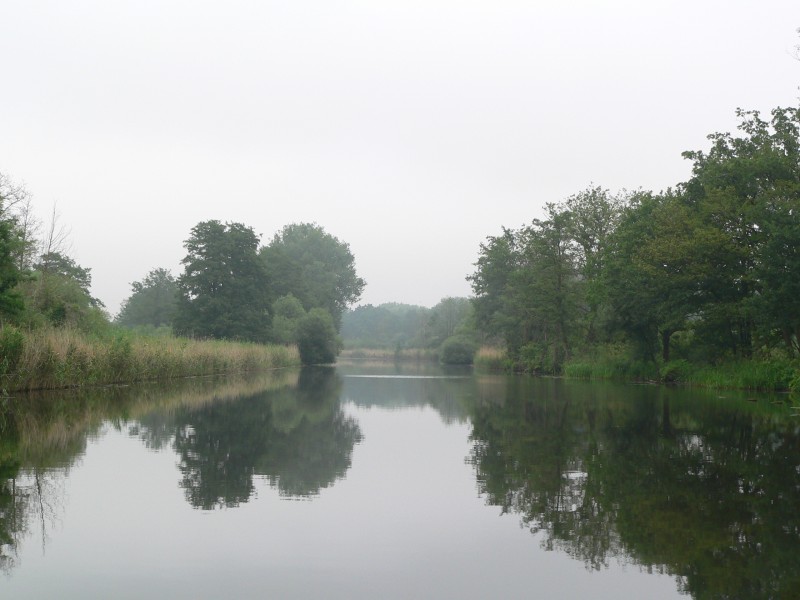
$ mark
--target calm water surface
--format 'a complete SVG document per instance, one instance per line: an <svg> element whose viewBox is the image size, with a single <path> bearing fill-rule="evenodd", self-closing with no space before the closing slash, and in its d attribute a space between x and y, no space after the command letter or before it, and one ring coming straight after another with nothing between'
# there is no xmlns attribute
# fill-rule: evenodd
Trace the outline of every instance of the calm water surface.
<svg viewBox="0 0 800 600"><path fill-rule="evenodd" d="M0 405L0 597L9 598L800 598L800 420L792 409L772 399L654 387L484 375L414 366L343 365L337 368L290 371L239 379L210 379L19 398Z"/></svg>

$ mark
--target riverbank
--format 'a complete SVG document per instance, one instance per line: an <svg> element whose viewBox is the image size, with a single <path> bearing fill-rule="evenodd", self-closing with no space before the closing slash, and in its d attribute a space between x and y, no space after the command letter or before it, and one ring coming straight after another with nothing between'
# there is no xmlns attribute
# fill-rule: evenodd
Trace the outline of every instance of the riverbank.
<svg viewBox="0 0 800 600"><path fill-rule="evenodd" d="M7 392L28 390L68 388L89 385L106 385L172 378L258 371L300 365L300 358L296 347L210 340L202 341L166 336L148 336L120 330L101 336L90 335L71 328L46 328L28 331L8 326L0 328L0 389Z"/></svg>
<svg viewBox="0 0 800 600"><path fill-rule="evenodd" d="M398 349L376 348L346 348L340 353L339 358L351 361L357 361L404 362L439 362L439 357L438 353L435 349L423 348L408 348Z"/></svg>
<svg viewBox="0 0 800 600"><path fill-rule="evenodd" d="M759 391L800 392L800 362L781 357L732 360L715 365L692 363L683 359L674 360L666 363L631 360L625 352L606 349L593 355L573 358L565 362L561 373L550 373L574 379L649 382L687 385L715 389L735 389ZM492 371L534 372L521 364L515 364L500 349L484 347L477 352L475 359L475 368Z"/></svg>
<svg viewBox="0 0 800 600"><path fill-rule="evenodd" d="M797 362L781 358L771 360L757 359L744 360L740 359L715 365L697 364L681 359L663 363L627 361L616 359L605 359L596 361L578 360L568 361L564 367L564 375L571 378L640 381L652 381L671 384L680 384L718 389L737 389L759 391L788 391L797 390L800 383L800 366Z"/></svg>

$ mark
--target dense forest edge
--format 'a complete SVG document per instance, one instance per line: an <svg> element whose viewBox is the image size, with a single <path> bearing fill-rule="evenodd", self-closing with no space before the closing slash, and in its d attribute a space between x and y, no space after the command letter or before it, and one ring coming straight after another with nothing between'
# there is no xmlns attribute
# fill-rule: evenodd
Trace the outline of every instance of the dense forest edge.
<svg viewBox="0 0 800 600"><path fill-rule="evenodd" d="M767 121L757 111L737 111L739 134L711 133L709 151L685 151L682 156L693 163L691 179L659 193L641 190L614 193L594 185L560 202L545 204L545 216L519 228L506 228L482 243L474 272L468 276L474 295L456 320L449 320L456 298L431 309L399 305L360 307L345 315L344 343L394 351L400 357L415 356L407 348L415 346L443 353L442 324L450 323L449 335L460 341L462 360L487 368L574 377L650 381L765 390L797 390L800 386L800 123L797 108L775 108Z"/></svg>
<svg viewBox="0 0 800 600"><path fill-rule="evenodd" d="M184 242L183 272L177 276L159 267L132 285L131 294L113 320L98 299L90 296L91 272L67 256L64 232L53 218L47 227L34 219L29 192L0 174L0 387L5 390L97 384L333 362L339 357L391 360L436 360L448 364L474 364L481 368L573 377L632 380L785 391L800 389L800 115L797 108L775 108L766 120L756 111L738 110L738 133L709 134L710 149L682 153L693 165L690 179L658 193L641 189L615 193L594 184L560 202L546 204L543 217L485 239L469 279L472 298L445 298L432 308L397 303L356 306L367 283L358 276L349 246L314 223L288 224L264 245L251 226L214 220L198 223Z"/></svg>

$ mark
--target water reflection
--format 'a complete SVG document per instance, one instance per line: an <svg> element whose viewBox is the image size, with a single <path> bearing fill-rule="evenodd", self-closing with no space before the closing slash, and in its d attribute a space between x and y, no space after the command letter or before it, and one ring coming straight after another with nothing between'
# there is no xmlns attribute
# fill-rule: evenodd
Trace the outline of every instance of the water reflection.
<svg viewBox="0 0 800 600"><path fill-rule="evenodd" d="M458 458L467 454L483 498L533 531L544 548L586 563L589 570L614 568L618 561L676 577L682 590L696 598L800 598L800 422L788 409L765 402L746 402L693 391L637 386L614 386L522 377L479 376L427 368L362 366L285 372L248 378L190 380L185 382L25 397L0 404L0 569L13 569L22 540L41 529L43 542L62 512L63 482L92 439L112 427L139 440L146 448L168 452L165 470L170 492L180 485L187 502L176 500L189 514L251 502L262 481L286 498L312 498L348 475L355 445L363 439L360 426L349 414L358 414L365 430L389 432L396 422L387 411L430 406L455 427L426 430L435 439L470 429L470 440L455 441L454 459L403 490L426 506L401 523L415 523L432 506L430 488L459 471ZM352 476L351 497L341 505L351 506L370 493L377 503L386 488L377 473L396 479L398 472L381 465L369 478ZM474 493L448 498L447 511L474 515ZM337 520L342 513L326 513L325 521L356 531L364 524L363 512L354 511L353 521ZM431 527L431 534L442 547L457 535L455 531ZM278 503L286 515L298 508L331 509L324 504ZM537 541L526 534L516 560ZM467 518L454 520L462 533L474 524ZM408 473L424 469L415 461L401 464ZM298 510L292 536L306 522ZM467 491L472 486L472 472L463 470ZM435 445L420 460L425 461L442 449ZM106 452L99 443L88 456ZM389 527L386 536L403 536ZM419 442L410 428L407 439Z"/></svg>
<svg viewBox="0 0 800 600"><path fill-rule="evenodd" d="M399 409L429 406L438 412L445 424L467 421L469 413L469 408L476 398L478 386L469 367L443 367L433 364L406 364L362 363L343 365L338 369L345 379L343 398L359 407L379 407L389 409Z"/></svg>
<svg viewBox="0 0 800 600"><path fill-rule="evenodd" d="M85 451L87 442L109 426L139 438L149 449L173 448L179 458L179 483L193 507L204 509L236 506L254 496L254 478L263 477L285 497L310 498L343 477L350 466L352 449L362 438L357 423L341 411L341 379L333 369L305 369L301 372L285 371L235 379L206 378L133 387L111 387L0 399L0 569L8 571L15 565L17 548L35 525L41 532L43 545L61 510L64 479Z"/></svg>
<svg viewBox="0 0 800 600"><path fill-rule="evenodd" d="M482 494L505 513L515 513L532 532L540 534L544 548L561 550L597 570L615 559L676 576L681 590L697 598L767 598L800 597L800 562L800 429L785 409L762 402L756 403L717 400L702 393L639 386L611 387L550 380L509 379L503 394L474 407L471 460Z"/></svg>
<svg viewBox="0 0 800 600"><path fill-rule="evenodd" d="M308 368L301 372L297 386L240 398L234 401L215 403L199 410L187 410L176 413L172 420L173 446L179 457L179 467L187 500L195 507L205 509L236 506L250 499L254 492L254 477L262 476L284 496L300 498L312 497L344 476L350 466L353 446L361 440L361 433L356 422L342 412L339 400L341 381L334 369Z"/></svg>

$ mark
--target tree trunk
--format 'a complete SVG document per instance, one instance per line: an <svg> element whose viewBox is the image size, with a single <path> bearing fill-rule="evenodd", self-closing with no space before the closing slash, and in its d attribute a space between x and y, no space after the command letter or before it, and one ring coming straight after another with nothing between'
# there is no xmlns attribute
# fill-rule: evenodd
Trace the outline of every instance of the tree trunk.
<svg viewBox="0 0 800 600"><path fill-rule="evenodd" d="M661 330L662 352L662 358L664 363L669 362L670 358L670 343L671 335L675 332L672 330Z"/></svg>

